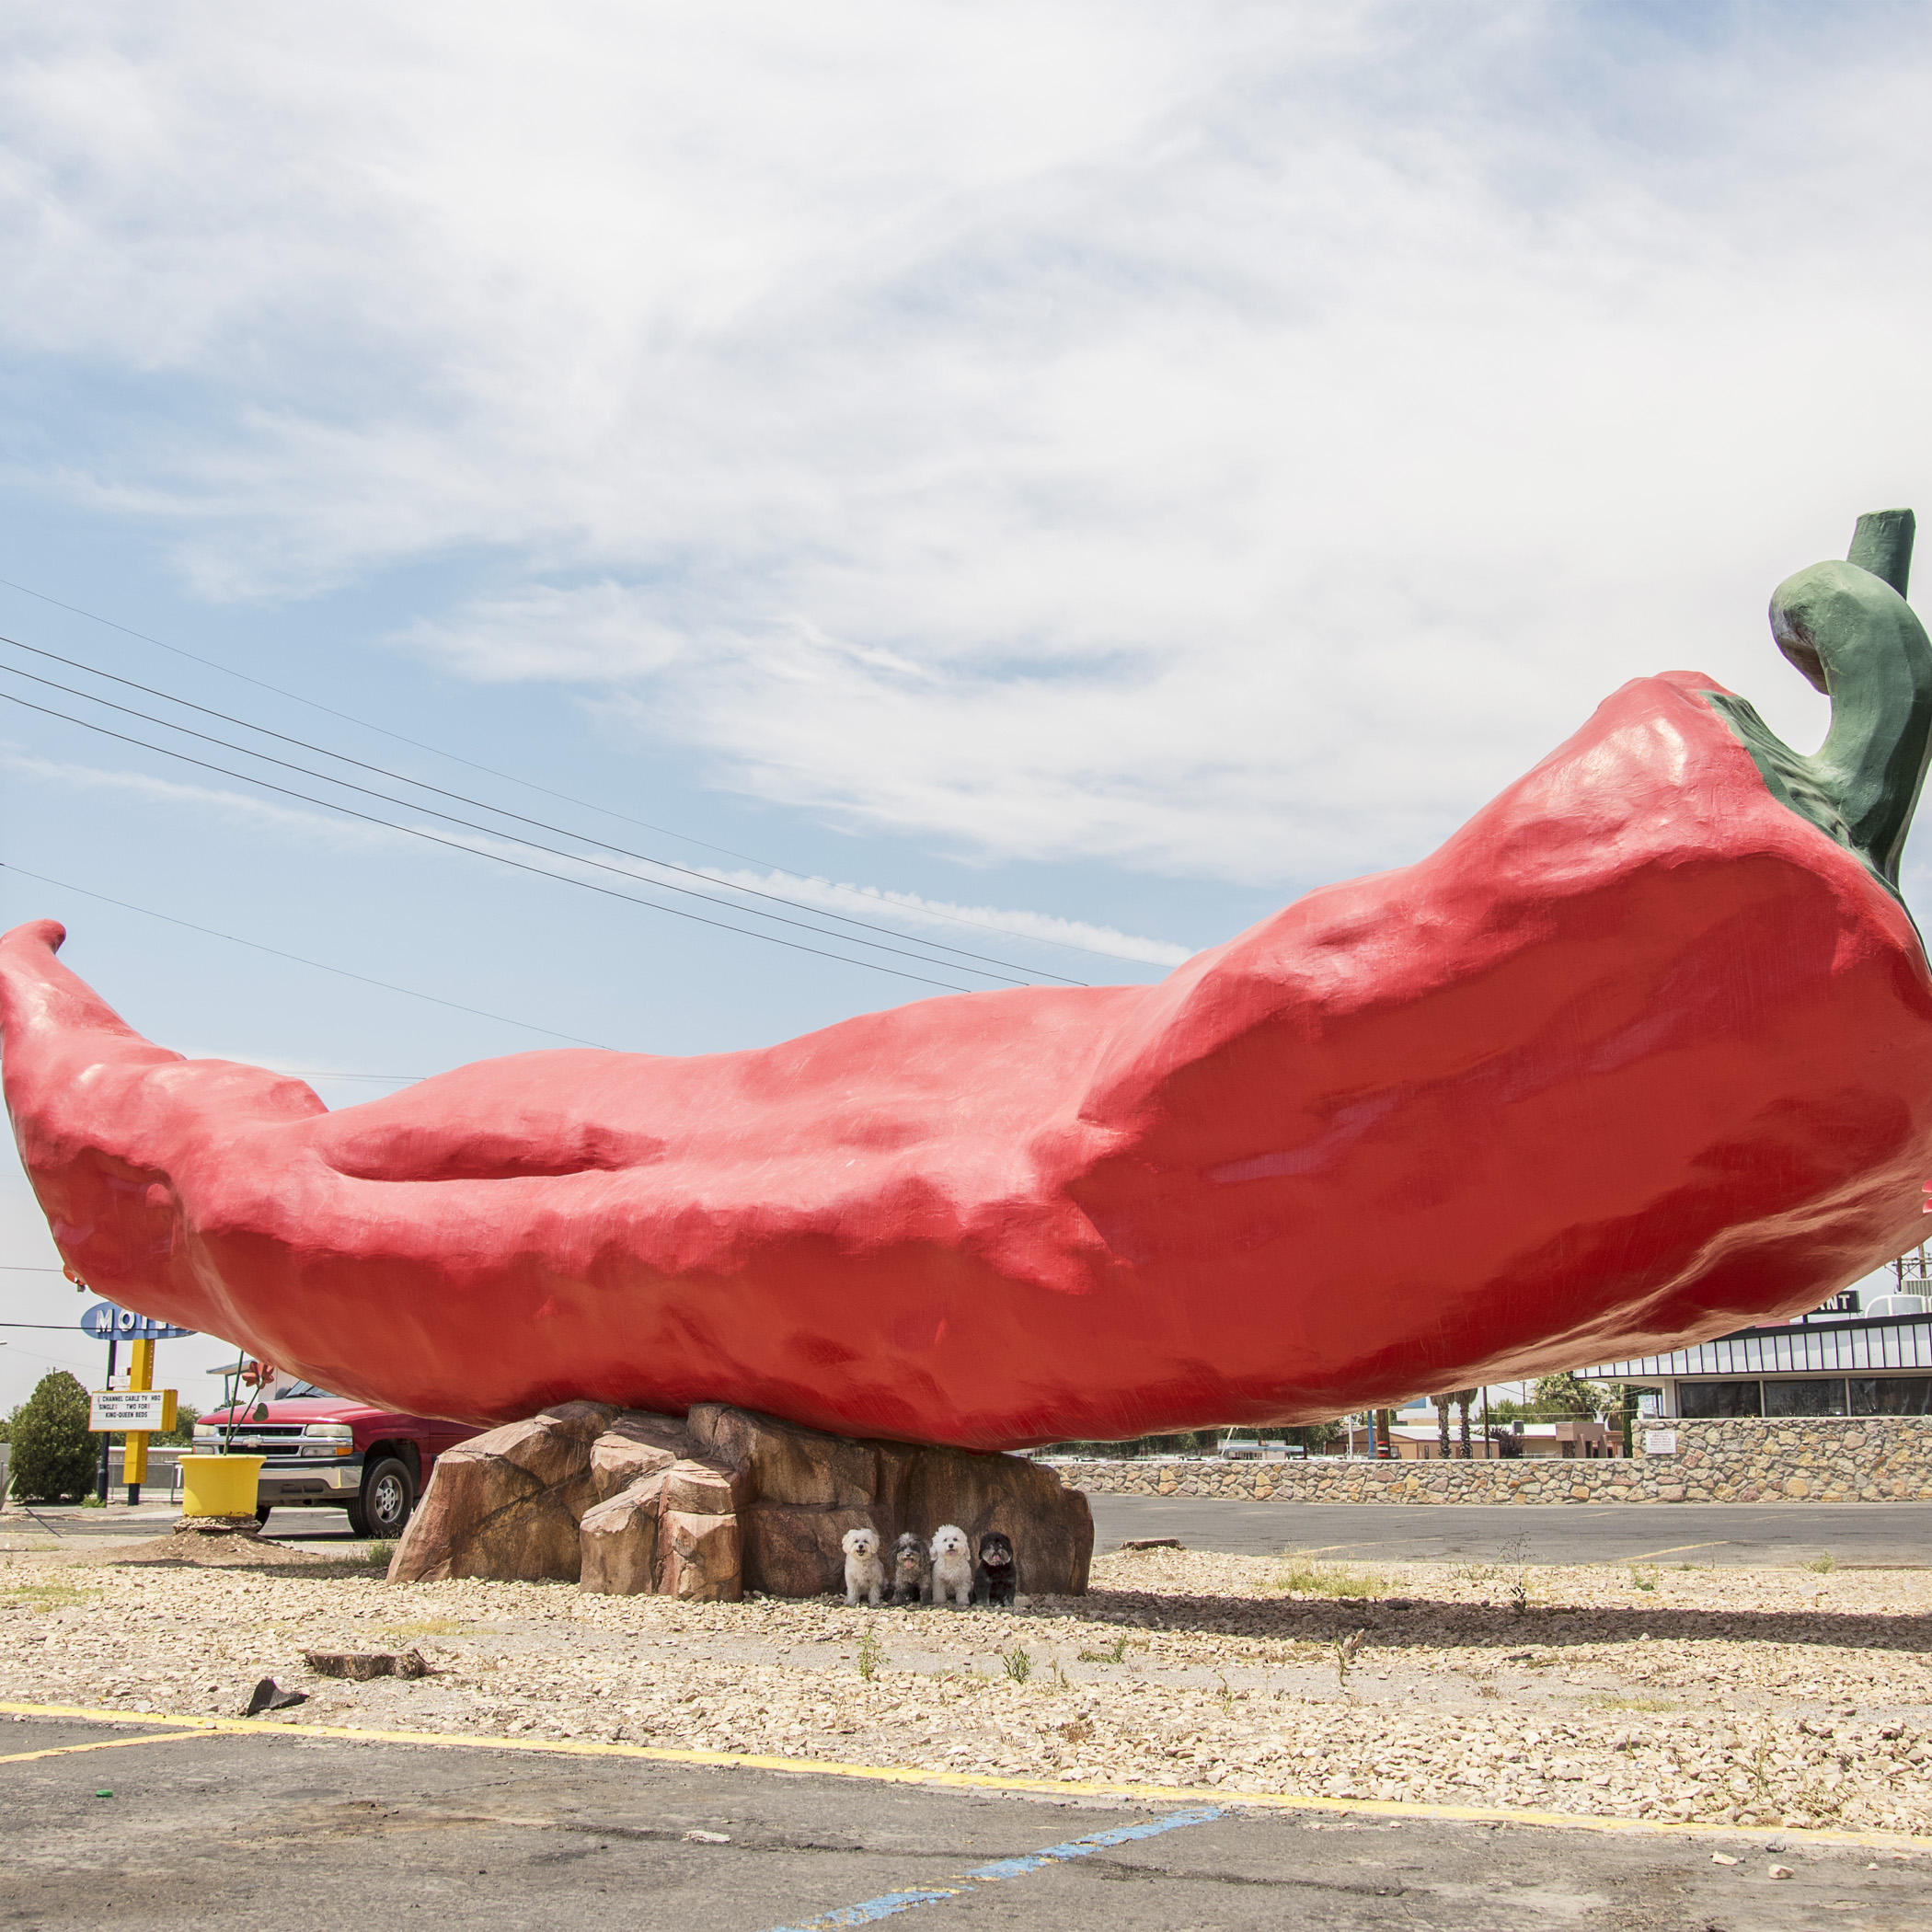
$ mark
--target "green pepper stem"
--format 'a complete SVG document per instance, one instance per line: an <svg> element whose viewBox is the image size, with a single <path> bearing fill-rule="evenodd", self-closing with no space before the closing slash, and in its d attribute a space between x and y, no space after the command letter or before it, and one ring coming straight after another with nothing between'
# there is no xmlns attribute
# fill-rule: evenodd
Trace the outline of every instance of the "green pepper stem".
<svg viewBox="0 0 1932 1932"><path fill-rule="evenodd" d="M1903 849L1932 755L1932 641L1904 599L1915 524L1911 510L1890 510L1860 516L1847 561L1818 564L1786 580L1773 594L1769 615L1774 636L1785 656L1832 701L1832 726L1817 753L1806 758L1781 742L1743 699L1711 696L1754 759L1774 795L1864 860L1896 895Z"/></svg>
<svg viewBox="0 0 1932 1932"><path fill-rule="evenodd" d="M1916 523L1914 512L1908 508L1864 513L1858 518L1847 561L1880 578L1902 598L1906 597Z"/></svg>

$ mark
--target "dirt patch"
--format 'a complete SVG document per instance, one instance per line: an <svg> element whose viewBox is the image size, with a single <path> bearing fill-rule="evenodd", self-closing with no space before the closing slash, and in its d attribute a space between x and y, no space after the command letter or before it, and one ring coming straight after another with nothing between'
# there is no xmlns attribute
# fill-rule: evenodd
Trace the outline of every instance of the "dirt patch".
<svg viewBox="0 0 1932 1932"><path fill-rule="evenodd" d="M196 1568L319 1570L325 1573L366 1573L373 1566L361 1558L299 1550L259 1537L251 1522L248 1529L179 1527L169 1534L130 1545L119 1545L111 1555L98 1559L100 1567L140 1565Z"/></svg>

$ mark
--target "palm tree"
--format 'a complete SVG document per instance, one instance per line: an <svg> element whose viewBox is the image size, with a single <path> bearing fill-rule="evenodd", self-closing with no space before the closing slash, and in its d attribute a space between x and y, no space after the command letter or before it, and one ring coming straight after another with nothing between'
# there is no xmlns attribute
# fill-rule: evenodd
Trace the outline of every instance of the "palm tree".
<svg viewBox="0 0 1932 1932"><path fill-rule="evenodd" d="M1463 1459L1470 1459L1472 1455L1470 1413L1472 1405L1481 1393L1479 1388L1472 1387L1452 1391L1452 1398L1458 1406L1460 1412L1460 1436Z"/></svg>
<svg viewBox="0 0 1932 1932"><path fill-rule="evenodd" d="M1450 1434L1449 1411L1454 1399L1453 1393L1444 1392L1430 1397L1436 1409L1438 1419L1441 1458L1447 1460L1450 1455Z"/></svg>

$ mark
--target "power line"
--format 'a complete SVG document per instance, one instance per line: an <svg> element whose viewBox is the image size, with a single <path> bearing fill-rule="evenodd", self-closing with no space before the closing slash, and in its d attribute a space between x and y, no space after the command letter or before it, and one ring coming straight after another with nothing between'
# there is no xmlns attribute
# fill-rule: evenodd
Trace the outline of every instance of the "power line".
<svg viewBox="0 0 1932 1932"><path fill-rule="evenodd" d="M129 744L327 810L494 863L643 907L799 951L956 992L974 990L870 961L859 960L714 920L681 908L662 904L550 871L497 853L488 853L419 827L401 825L335 801L319 799L261 777L238 773L180 752L169 750L29 701L10 693L0 692L0 699Z"/></svg>
<svg viewBox="0 0 1932 1932"><path fill-rule="evenodd" d="M10 580L0 579L1 585L296 703L466 767L615 820L807 882L807 876L769 859L758 857L579 798L418 740L244 673L216 660L189 650ZM1005 930L990 923L927 906L922 909L925 916L993 933ZM1033 943L1111 960L1130 960L1131 956L1066 941L1035 937ZM870 896L854 888L825 881L829 889L867 903Z"/></svg>
<svg viewBox="0 0 1932 1932"><path fill-rule="evenodd" d="M756 907L738 907L707 893L667 880L643 878L632 871L578 853L558 849L519 834L469 820L433 805L425 805L377 790L373 788L309 768L286 759L241 745L206 732L160 718L133 707L23 670L16 666L0 664L0 671L121 714L255 760L270 764L322 783L351 790L406 811L425 811L448 823L575 864L590 867L635 882L650 884L656 889L676 893L811 932L817 936L838 938L844 942L911 958L923 964L937 964L974 972L983 977L1003 980L1006 984L1018 985L1029 983L1025 979L1016 979L1009 973L995 972L979 966L960 966L953 960L932 960L923 952L914 952L903 946L890 945L844 933L826 933L822 928L805 920L794 919ZM376 771L401 783L411 784L418 782L375 766L363 765L362 761L344 759L349 763L366 770ZM620 852L645 864L664 866L665 862L655 860L644 855L630 854L618 847L605 845L604 849ZM779 899L775 895L753 892L753 896L770 899L773 903L797 906L794 902ZM185 754L163 747L147 746L166 756L180 758ZM260 784L268 782L247 775L226 773L243 782ZM339 757L324 748L303 744L305 748L326 757ZM0 642L34 651L34 647L20 645L14 639L0 636ZM498 810L479 801L462 799L478 809L492 812ZM240 719L228 719L246 730L254 730L262 729ZM707 877L681 867L667 867L691 877ZM302 741L288 739L280 733L265 732L286 742L302 744ZM457 798L461 795L440 791L439 788L422 787L444 797ZM568 838L575 835L562 828L544 827ZM185 703L172 698L167 693L155 692L155 696L167 702ZM102 729L81 720L69 719L93 730ZM862 925L866 922L845 920L844 915L831 914L847 924ZM960 953L960 949L938 948L941 951ZM729 887L730 890L751 892L749 888ZM962 958L983 958L987 956L961 954ZM930 947L930 942L914 940L914 944ZM522 819L519 814L500 813L504 816ZM188 705L190 709L201 711L204 707ZM522 823L540 823L535 821L521 819ZM212 716L226 717L224 713L207 713ZM127 684L131 681L113 679L116 683ZM93 669L83 664L78 667L85 671ZM52 653L37 652L38 655L52 657ZM871 930L880 931L885 928L871 926ZM1013 962L998 961L994 963L1005 965ZM148 690L144 686L132 686L136 689ZM1076 984L1080 983L1067 981L1063 983ZM109 673L94 673L109 678ZM315 803L325 803L329 801L308 800ZM347 810L336 804L332 809ZM853 960L847 963L871 963ZM1023 974L1024 968L1015 968ZM602 845L602 841L590 841Z"/></svg>
<svg viewBox="0 0 1932 1932"><path fill-rule="evenodd" d="M804 905L797 900L727 880L650 855L641 854L585 834L575 832L433 785L367 761L363 761L222 711L178 696L174 694L110 673L83 661L75 660L0 633L0 643L84 673L173 705L327 758L487 812L560 836L579 840L624 857L750 897L782 905L871 932L883 932L894 938L911 938L914 945L999 967L1004 967L1025 975L1029 971L1016 962L910 936L868 920L861 920L817 907ZM515 838L515 834L498 832L493 828L479 826L432 807L424 807L307 768L189 728L97 696L15 668L0 666L14 674L167 729L203 740L245 755L284 766L323 782L361 791L403 809L429 810L449 822L496 836ZM553 856L579 858L580 863L597 864L570 854L558 854L554 849L534 842L519 840ZM1061 975L1042 972L1040 976L1075 986L1086 984ZM662 889L688 892L692 890L659 880L649 881ZM691 893L712 903L727 903L703 892ZM755 908L742 908L765 918L780 916L760 912ZM908 957L900 947L884 948ZM857 941L871 946L875 941ZM795 921L782 921L788 924L801 924Z"/></svg>
<svg viewBox="0 0 1932 1932"><path fill-rule="evenodd" d="M137 914L379 988L582 1046L615 1052L606 1045L506 1016L498 1015L298 955L268 945L230 935L42 875L0 859L1 869Z"/></svg>

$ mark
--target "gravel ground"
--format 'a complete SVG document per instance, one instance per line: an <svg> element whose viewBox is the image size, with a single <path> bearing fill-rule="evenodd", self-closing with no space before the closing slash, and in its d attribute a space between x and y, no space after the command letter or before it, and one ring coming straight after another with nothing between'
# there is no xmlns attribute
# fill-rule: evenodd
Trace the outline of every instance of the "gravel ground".
<svg viewBox="0 0 1932 1932"><path fill-rule="evenodd" d="M309 1694L293 1721L630 1742L922 1768L1543 1810L1763 1827L1826 1825L1932 1834L1932 1572L1515 1565L1311 1565L1306 1561L1153 1549L1097 1558L1086 1598L1025 1600L1018 1612L846 1609L832 1600L707 1604L581 1595L572 1586L472 1581L391 1587L371 1568L281 1553L261 1567L170 1568L24 1551L0 1556L0 1699L233 1716L263 1674ZM416 1647L436 1669L431 1678L350 1683L320 1678L302 1662L304 1650Z"/></svg>

